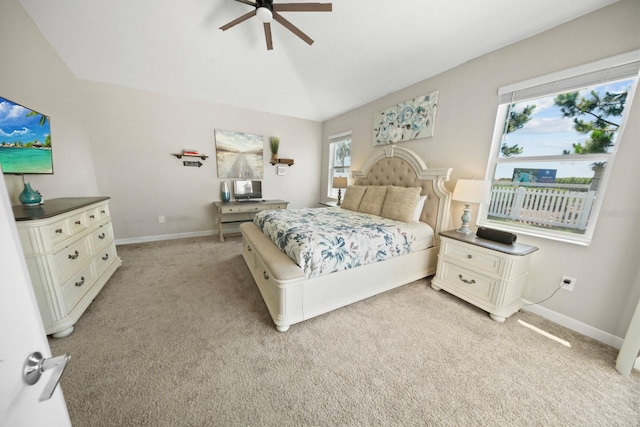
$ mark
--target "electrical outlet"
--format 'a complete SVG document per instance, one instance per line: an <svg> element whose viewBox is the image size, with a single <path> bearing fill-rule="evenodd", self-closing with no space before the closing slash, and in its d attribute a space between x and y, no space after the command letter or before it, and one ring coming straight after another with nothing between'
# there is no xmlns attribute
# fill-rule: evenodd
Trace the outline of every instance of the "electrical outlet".
<svg viewBox="0 0 640 427"><path fill-rule="evenodd" d="M165 217L164 215L160 215L158 219L159 221L159 223L165 223Z"/></svg>
<svg viewBox="0 0 640 427"><path fill-rule="evenodd" d="M561 281L561 287L566 290L571 291L573 291L577 279L569 276L563 275Z"/></svg>

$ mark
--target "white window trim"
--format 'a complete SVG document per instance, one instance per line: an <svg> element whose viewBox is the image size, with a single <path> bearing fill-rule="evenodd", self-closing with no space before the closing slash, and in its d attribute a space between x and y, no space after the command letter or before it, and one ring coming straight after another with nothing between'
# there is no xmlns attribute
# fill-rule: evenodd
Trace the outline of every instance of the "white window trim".
<svg viewBox="0 0 640 427"><path fill-rule="evenodd" d="M503 135L505 121L509 105L513 103L569 91L581 86L586 77L590 85L602 83L636 75L638 78L630 90L627 98L626 107L630 111L640 76L640 50L636 50L586 64L498 88L499 105L495 123L491 150L486 170L485 180L494 181L496 164L516 161L523 162L530 160L560 160L566 161L575 160L584 161L590 158L607 158L607 163L600 188L604 189L603 196L597 197L584 235L572 235L568 233L549 231L538 227L530 229L524 226L515 226L487 219L488 204L481 204L478 216L478 225L494 228L526 235L585 246L590 244L599 218L608 187L608 181L614 167L614 160L628 121L630 114L626 114L619 128L618 139L611 153L532 157L518 157L507 161L498 157Z"/></svg>
<svg viewBox="0 0 640 427"><path fill-rule="evenodd" d="M352 131L346 131L336 134L328 136L329 146L328 169L327 186L327 190L326 197L331 200L337 200L337 192L335 196L332 193L332 188L333 164L334 154L332 148L333 144L341 142L347 139L351 139L352 135ZM348 184L350 184L350 176L348 179Z"/></svg>

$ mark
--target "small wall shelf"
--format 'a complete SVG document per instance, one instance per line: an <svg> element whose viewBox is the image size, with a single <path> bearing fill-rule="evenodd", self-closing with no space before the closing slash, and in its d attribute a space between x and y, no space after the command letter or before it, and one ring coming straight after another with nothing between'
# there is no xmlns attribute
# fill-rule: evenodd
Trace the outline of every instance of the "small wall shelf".
<svg viewBox="0 0 640 427"><path fill-rule="evenodd" d="M289 166L291 166L294 164L294 160L292 159L278 159L276 160L272 160L269 162L273 165L280 164L285 164Z"/></svg>
<svg viewBox="0 0 640 427"><path fill-rule="evenodd" d="M190 154L180 154L172 153L172 155L177 157L179 159L183 157L198 157L202 159L202 160L206 160L209 156L201 154L194 155Z"/></svg>

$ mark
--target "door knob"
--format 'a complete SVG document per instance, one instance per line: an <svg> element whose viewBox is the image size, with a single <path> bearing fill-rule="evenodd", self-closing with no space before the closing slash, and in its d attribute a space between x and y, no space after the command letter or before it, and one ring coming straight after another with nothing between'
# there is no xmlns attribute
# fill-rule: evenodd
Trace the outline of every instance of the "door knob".
<svg viewBox="0 0 640 427"><path fill-rule="evenodd" d="M44 358L40 352L35 352L28 356L25 362L23 372L23 378L26 384L33 385L37 383L42 375L44 371L53 370L52 374L39 399L40 402L50 399L57 385L70 357L69 355L65 355L48 358Z"/></svg>

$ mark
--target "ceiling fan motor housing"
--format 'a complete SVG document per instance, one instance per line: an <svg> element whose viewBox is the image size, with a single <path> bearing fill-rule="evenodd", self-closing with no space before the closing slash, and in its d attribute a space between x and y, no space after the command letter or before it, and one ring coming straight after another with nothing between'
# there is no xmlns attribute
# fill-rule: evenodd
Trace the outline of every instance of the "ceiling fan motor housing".
<svg viewBox="0 0 640 427"><path fill-rule="evenodd" d="M265 8L269 9L269 11L273 12L273 0L256 0L256 10L260 8Z"/></svg>

